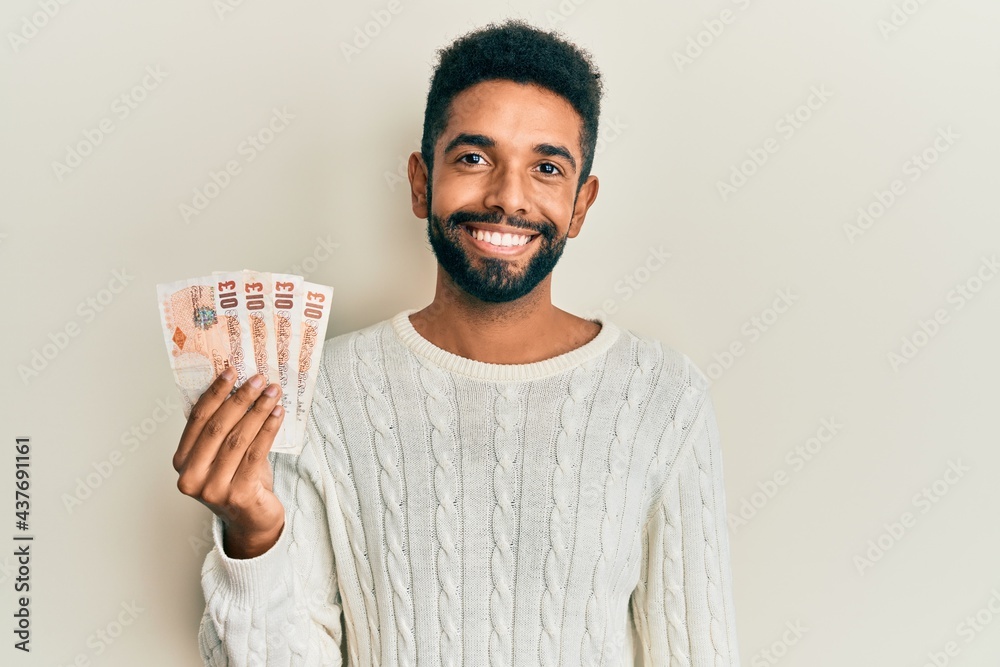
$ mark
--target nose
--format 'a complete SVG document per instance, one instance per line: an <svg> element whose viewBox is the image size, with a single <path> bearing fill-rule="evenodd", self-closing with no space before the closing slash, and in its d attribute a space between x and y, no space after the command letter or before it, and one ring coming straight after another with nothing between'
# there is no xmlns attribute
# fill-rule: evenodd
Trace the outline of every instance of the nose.
<svg viewBox="0 0 1000 667"><path fill-rule="evenodd" d="M489 181L488 187L483 203L488 210L503 212L505 216L527 218L530 205L527 194L530 185L526 180L530 176L510 165L506 165L495 170Z"/></svg>

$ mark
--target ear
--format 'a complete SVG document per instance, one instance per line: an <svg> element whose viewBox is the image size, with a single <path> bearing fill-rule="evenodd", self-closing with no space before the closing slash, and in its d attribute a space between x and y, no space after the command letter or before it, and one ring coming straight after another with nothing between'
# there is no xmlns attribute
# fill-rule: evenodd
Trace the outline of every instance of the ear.
<svg viewBox="0 0 1000 667"><path fill-rule="evenodd" d="M590 175L581 187L577 195L568 233L568 238L572 238L576 237L582 227L588 210L595 200L597 196L599 188L599 181L596 175Z"/></svg>
<svg viewBox="0 0 1000 667"><path fill-rule="evenodd" d="M408 175L411 191L411 206L416 218L427 219L429 214L426 197L427 187L429 177L426 165L419 151L415 151L409 156L408 165Z"/></svg>

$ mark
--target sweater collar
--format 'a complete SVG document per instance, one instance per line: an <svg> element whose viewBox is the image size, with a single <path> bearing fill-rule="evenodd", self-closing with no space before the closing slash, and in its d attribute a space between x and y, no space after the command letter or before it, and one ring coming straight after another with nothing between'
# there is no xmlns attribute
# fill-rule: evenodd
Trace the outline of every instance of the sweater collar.
<svg viewBox="0 0 1000 667"><path fill-rule="evenodd" d="M589 320L602 324L601 329L595 337L583 345L566 353L540 361L523 364L499 364L478 361L454 354L435 345L421 335L413 326L408 316L418 309L405 309L391 318L391 325L398 338L409 350L450 371L478 379L491 380L523 381L544 378L572 368L607 352L620 335L620 329L602 315Z"/></svg>

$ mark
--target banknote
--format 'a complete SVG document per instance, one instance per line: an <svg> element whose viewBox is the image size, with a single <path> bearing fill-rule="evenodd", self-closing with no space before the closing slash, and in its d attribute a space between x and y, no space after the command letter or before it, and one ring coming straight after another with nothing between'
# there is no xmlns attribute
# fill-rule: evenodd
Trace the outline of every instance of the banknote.
<svg viewBox="0 0 1000 667"><path fill-rule="evenodd" d="M230 314L217 308L215 276L208 276L157 285L157 293L164 335L176 383L181 393L184 416L188 417L194 404L215 378L224 370L231 367L236 371L236 384L244 383L252 374L248 372L247 359L244 352L243 329L236 313Z"/></svg>
<svg viewBox="0 0 1000 667"><path fill-rule="evenodd" d="M269 274L245 269L241 273L243 298L246 309L256 371L268 378L269 383L278 381L278 369L276 343L274 336L269 335L269 330L273 325L274 316L272 286Z"/></svg>
<svg viewBox="0 0 1000 667"><path fill-rule="evenodd" d="M253 339L250 321L250 314L246 306L246 297L242 272L213 272L213 283L216 311L223 313L240 327L240 338L243 357L246 361L248 377L262 371L258 366L255 351L255 343ZM265 376L267 374L265 365Z"/></svg>
<svg viewBox="0 0 1000 667"><path fill-rule="evenodd" d="M252 360L250 376L257 372L266 378L268 383L279 383L284 393L287 389L285 383L280 382L276 336L271 333L275 330L273 296L273 284L271 274L248 269L240 271L216 271L212 274L218 286L217 297L221 308L221 298L235 299L237 308L246 311L242 323L244 334L244 355ZM291 448L297 430L292 420L285 418L273 442L272 451L286 451ZM289 415L295 415L294 407L290 410L283 397L283 406Z"/></svg>
<svg viewBox="0 0 1000 667"><path fill-rule="evenodd" d="M233 367L237 374L234 390L257 372L282 387L281 401L286 413L270 451L297 454L304 443L306 422L314 394L333 292L332 287L305 282L301 276L244 269L240 271L216 271L212 275L156 285L164 336L176 384L181 394L186 418L193 405L216 377L226 368Z"/></svg>
<svg viewBox="0 0 1000 667"><path fill-rule="evenodd" d="M292 440L298 443L301 430L298 409L298 363L301 337L302 315L302 286L304 281L302 277L290 274L272 273L271 276L275 322L274 327L278 358L279 382L282 389L282 404L286 412Z"/></svg>
<svg viewBox="0 0 1000 667"><path fill-rule="evenodd" d="M313 397L327 324L329 317L333 288L308 282L303 283L304 301L298 369L298 400L296 420L299 429L298 438L303 439L308 410Z"/></svg>

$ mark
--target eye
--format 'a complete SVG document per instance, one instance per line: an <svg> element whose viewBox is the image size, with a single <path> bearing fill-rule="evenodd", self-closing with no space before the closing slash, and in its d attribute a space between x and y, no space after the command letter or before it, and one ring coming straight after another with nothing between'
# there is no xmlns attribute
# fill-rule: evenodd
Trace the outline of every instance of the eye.
<svg viewBox="0 0 1000 667"><path fill-rule="evenodd" d="M543 171L542 173L546 175L561 175L561 170L554 164L550 162L541 163L540 167L544 168L545 167L550 167L555 171Z"/></svg>
<svg viewBox="0 0 1000 667"><path fill-rule="evenodd" d="M485 160L485 157L478 153L468 153L459 157L457 161L462 162L465 164L474 165L484 164L481 161L477 162L467 162L465 158L479 158L479 160Z"/></svg>

